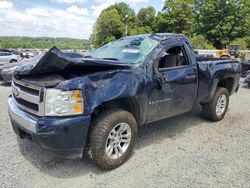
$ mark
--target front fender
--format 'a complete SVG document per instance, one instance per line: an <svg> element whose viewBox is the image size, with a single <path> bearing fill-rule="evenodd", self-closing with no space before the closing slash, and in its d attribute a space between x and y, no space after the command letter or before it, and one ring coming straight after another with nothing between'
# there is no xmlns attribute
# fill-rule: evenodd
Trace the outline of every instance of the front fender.
<svg viewBox="0 0 250 188"><path fill-rule="evenodd" d="M103 103L116 99L128 97L133 97L142 99L147 101L147 97L145 93L146 75L145 70L138 68L133 68L135 69L116 70L92 74L81 77L76 78L63 82L56 87L59 89L65 89L69 90L78 89L82 90L84 98L84 115L91 115L95 108Z"/></svg>

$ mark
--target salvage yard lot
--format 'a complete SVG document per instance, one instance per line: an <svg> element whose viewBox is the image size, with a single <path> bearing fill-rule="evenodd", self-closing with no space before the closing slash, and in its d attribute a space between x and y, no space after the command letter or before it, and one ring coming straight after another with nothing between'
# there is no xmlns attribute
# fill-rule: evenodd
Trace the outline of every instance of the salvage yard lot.
<svg viewBox="0 0 250 188"><path fill-rule="evenodd" d="M12 130L7 111L7 99L10 94L10 87L5 85L0 85L0 154L0 179L1 187L101 187L125 187L129 186L140 187L164 187L168 186L173 187L193 186L212 187L250 187L250 89L242 85L238 94L231 97L228 113L223 121L216 123L212 123L203 119L201 115L201 109L198 105L192 112L145 126L139 129L136 147L132 157L121 167L112 171L106 172L99 169L91 163L85 158L81 160L72 160L62 159L49 152L45 151L28 141L18 139Z"/></svg>

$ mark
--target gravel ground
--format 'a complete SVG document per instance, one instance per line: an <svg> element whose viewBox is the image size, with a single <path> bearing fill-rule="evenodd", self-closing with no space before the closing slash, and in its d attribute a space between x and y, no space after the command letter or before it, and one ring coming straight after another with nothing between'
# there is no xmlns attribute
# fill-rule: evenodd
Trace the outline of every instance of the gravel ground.
<svg viewBox="0 0 250 188"><path fill-rule="evenodd" d="M0 132L0 187L108 187L126 187L130 186L137 187L250 187L250 89L246 87L242 86L238 94L231 97L231 100L228 113L223 121L216 123L212 123L202 119L200 107L196 107L193 112L148 125L140 128L135 151L128 161L121 167L112 171L106 172L100 170L86 159L78 160L72 160L62 159L49 152L42 150L32 143L28 141L18 139L12 130L7 113L7 98L10 93L10 88L4 85L0 85L0 112L1 116L0 123L1 127Z"/></svg>

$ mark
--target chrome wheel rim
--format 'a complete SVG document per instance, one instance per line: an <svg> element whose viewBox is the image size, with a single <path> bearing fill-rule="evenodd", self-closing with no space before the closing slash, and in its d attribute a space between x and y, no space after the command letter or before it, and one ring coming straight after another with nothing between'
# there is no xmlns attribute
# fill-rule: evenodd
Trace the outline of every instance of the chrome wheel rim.
<svg viewBox="0 0 250 188"><path fill-rule="evenodd" d="M126 123L119 123L112 129L107 138L106 142L105 151L107 156L111 159L117 159L121 157L127 150L129 146L131 139L131 130L130 126Z"/></svg>
<svg viewBox="0 0 250 188"><path fill-rule="evenodd" d="M216 112L217 116L221 116L225 111L227 102L227 99L225 95L223 95L225 94L221 95L218 99L216 107Z"/></svg>

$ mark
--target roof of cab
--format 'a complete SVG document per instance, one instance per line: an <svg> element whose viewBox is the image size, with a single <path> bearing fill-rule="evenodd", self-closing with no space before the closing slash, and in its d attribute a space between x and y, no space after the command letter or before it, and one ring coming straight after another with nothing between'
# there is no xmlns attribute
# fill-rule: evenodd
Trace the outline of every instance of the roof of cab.
<svg viewBox="0 0 250 188"><path fill-rule="evenodd" d="M175 37L186 37L182 34L168 33L151 33L153 34L149 34L135 35L123 37L120 39L129 38L127 39L132 38L136 38L141 37L148 38L146 37L152 38L158 41L163 41L170 38Z"/></svg>
<svg viewBox="0 0 250 188"><path fill-rule="evenodd" d="M168 33L154 33L149 36L151 37L155 37L162 41L163 40L165 40L169 38L176 37L186 37L182 34Z"/></svg>

